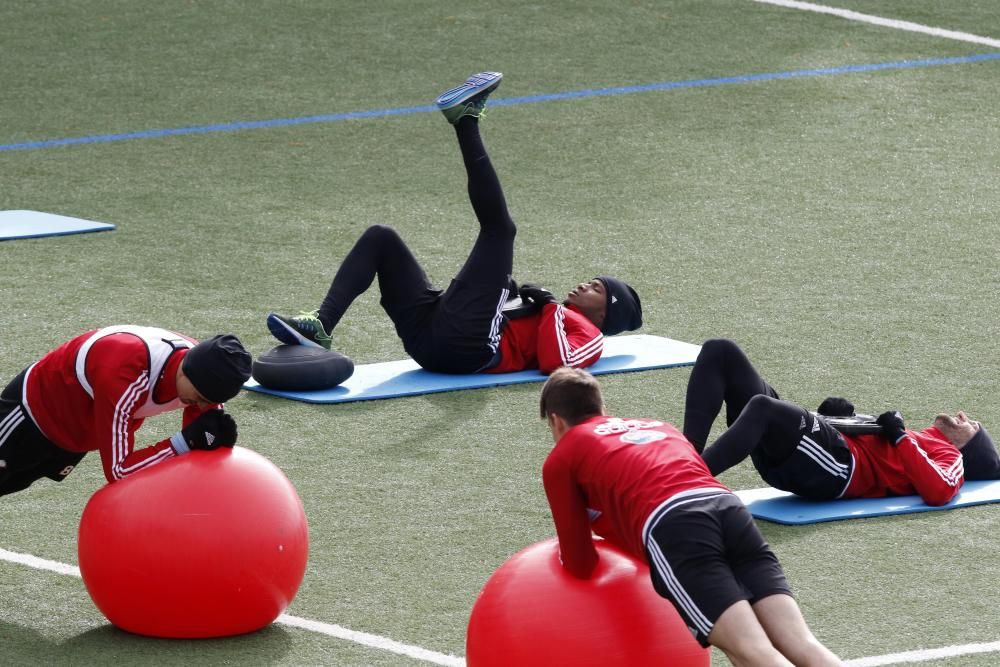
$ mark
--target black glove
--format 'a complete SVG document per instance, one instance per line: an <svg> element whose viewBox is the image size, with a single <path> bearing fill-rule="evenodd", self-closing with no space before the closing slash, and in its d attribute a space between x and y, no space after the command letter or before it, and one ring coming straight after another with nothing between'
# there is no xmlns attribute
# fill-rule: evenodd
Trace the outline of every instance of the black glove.
<svg viewBox="0 0 1000 667"><path fill-rule="evenodd" d="M550 291L539 285L529 283L521 285L518 291L520 296L523 301L532 303L540 307L549 303L559 303Z"/></svg>
<svg viewBox="0 0 1000 667"><path fill-rule="evenodd" d="M879 415L875 422L882 427L882 435L889 440L889 442L895 446L905 435L905 426L902 415L897 411L888 411Z"/></svg>
<svg viewBox="0 0 1000 667"><path fill-rule="evenodd" d="M818 414L829 417L848 417L856 415L854 406L849 400L839 397L826 397L817 409Z"/></svg>
<svg viewBox="0 0 1000 667"><path fill-rule="evenodd" d="M192 450L212 450L221 446L232 447L237 442L237 425L232 416L218 409L213 409L202 414L189 425L183 428L180 433L188 447Z"/></svg>

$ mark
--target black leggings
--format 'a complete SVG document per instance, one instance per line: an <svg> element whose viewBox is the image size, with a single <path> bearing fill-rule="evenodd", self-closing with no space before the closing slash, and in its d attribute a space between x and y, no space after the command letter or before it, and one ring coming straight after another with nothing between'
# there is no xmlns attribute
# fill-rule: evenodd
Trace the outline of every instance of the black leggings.
<svg viewBox="0 0 1000 667"><path fill-rule="evenodd" d="M728 429L713 443L704 449L702 456L714 476L751 457L754 466L768 484L804 497L826 499L840 497L849 476L853 458L841 436L823 420L801 407L780 399L777 393L759 374L739 347L730 340L710 340L705 343L693 369L688 388L684 433L699 449L703 448L712 424L725 401Z"/></svg>
<svg viewBox="0 0 1000 667"><path fill-rule="evenodd" d="M735 421L715 442L704 450L703 457L713 475L717 475L736 465L753 454L755 466L762 475L773 466L779 465L788 459L796 452L803 426L811 424L811 418L803 408L770 396L756 395L751 398Z"/></svg>
<svg viewBox="0 0 1000 667"><path fill-rule="evenodd" d="M489 339L492 318L496 317L497 303L510 287L516 226L510 216L499 180L480 137L477 118L465 117L455 127L468 179L468 194L480 226L479 233L466 262L446 292L434 288L422 267L399 235L390 227L376 224L365 231L343 261L319 309L319 318L328 332L332 332L355 299L370 287L374 279L378 278L382 306L393 321L407 351L423 365L435 365L431 360L443 355L432 339L436 330L447 330L448 345L453 345L457 333L472 340ZM470 344L465 351L459 344L458 357L467 356L458 366L469 365L468 373L478 369L473 366L486 364L493 353L487 345ZM450 318L446 326L435 321L439 315ZM454 312L462 313L469 321L455 321ZM447 308L447 302L451 297L459 307ZM482 300L482 308L470 304Z"/></svg>
<svg viewBox="0 0 1000 667"><path fill-rule="evenodd" d="M723 339L711 339L704 343L691 373L687 389L683 431L685 436L700 452L704 447L713 423L725 402L727 426L732 425L752 398L758 394L778 398L777 392L763 379L745 354L734 341Z"/></svg>

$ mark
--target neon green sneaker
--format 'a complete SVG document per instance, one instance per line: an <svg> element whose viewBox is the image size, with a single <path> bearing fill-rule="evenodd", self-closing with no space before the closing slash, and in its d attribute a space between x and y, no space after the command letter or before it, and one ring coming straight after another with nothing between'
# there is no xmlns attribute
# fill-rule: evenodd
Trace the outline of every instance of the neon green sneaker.
<svg viewBox="0 0 1000 667"><path fill-rule="evenodd" d="M272 335L283 343L291 345L302 345L320 347L327 349L331 348L332 338L325 330L317 316L319 311L304 312L297 316L288 318L270 312L267 317L267 326Z"/></svg>
<svg viewBox="0 0 1000 667"><path fill-rule="evenodd" d="M480 118L484 115L487 98L501 83L503 74L499 72L481 72L471 76L460 86L442 93L436 100L436 104L450 123L455 125L462 117L469 116Z"/></svg>

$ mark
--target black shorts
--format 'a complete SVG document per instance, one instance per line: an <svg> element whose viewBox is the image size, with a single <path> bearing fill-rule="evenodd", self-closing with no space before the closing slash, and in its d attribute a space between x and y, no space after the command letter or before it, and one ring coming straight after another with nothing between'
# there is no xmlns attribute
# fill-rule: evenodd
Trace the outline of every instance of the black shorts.
<svg viewBox="0 0 1000 667"><path fill-rule="evenodd" d="M47 439L38 428L21 402L25 371L21 371L0 394L0 495L5 495L27 488L35 481L44 477L60 482L69 475L86 453L65 451Z"/></svg>
<svg viewBox="0 0 1000 667"><path fill-rule="evenodd" d="M802 408L802 425L795 437L794 448L784 447L785 453L780 457L770 456L766 450L777 451L769 446L758 446L751 454L751 459L762 478L772 487L814 500L829 500L839 498L846 489L853 471L853 457L841 434L822 418Z"/></svg>
<svg viewBox="0 0 1000 667"><path fill-rule="evenodd" d="M719 617L733 604L745 600L752 604L770 595L791 593L781 566L754 523L749 511L734 494L716 489L701 489L675 495L655 510L645 525L644 540L653 586L658 593L672 602L692 633L702 646L709 646L708 637Z"/></svg>

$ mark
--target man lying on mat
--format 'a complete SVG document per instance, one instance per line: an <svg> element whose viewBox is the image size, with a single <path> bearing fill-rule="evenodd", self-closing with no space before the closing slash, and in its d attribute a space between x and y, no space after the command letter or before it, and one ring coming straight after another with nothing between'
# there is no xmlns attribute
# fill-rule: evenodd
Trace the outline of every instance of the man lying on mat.
<svg viewBox="0 0 1000 667"><path fill-rule="evenodd" d="M236 444L237 426L233 418L222 410L222 403L236 396L251 373L251 356L231 333L200 342L161 328L134 326L113 326L81 334L45 355L16 376L0 393L0 496L22 490L44 476L60 483L89 451L99 451L108 482L120 479L192 449L209 449ZM147 417L183 408L183 428L173 436L145 448L135 449L134 434Z"/></svg>
<svg viewBox="0 0 1000 667"><path fill-rule="evenodd" d="M467 172L469 197L480 225L479 235L463 268L445 291L435 289L417 260L397 233L388 226L377 225L367 228L343 262L318 310L291 318L269 313L267 323L272 334L284 343L330 347L332 332L354 300L378 278L382 306L392 320L408 354L426 370L447 373L503 372L537 368L547 373L560 366L586 367L597 361L603 350L603 336L637 329L641 324L641 300L628 284L604 275L574 288L561 305L550 291L536 285L517 285L511 278L516 227L510 216L501 187L479 134L478 123L490 94L500 85L502 74L484 71L469 78L463 85L442 94L436 104L454 126ZM514 313L503 308L519 296L521 307Z"/></svg>
<svg viewBox="0 0 1000 667"><path fill-rule="evenodd" d="M694 448L673 425L654 419L624 419L607 415L598 381L584 370L561 368L548 377L540 396L540 416L546 420L555 444L544 463L541 475L556 529L563 568L582 580L591 576L600 557L593 543L592 530L649 565L652 584L657 593L671 602L701 645L721 648L735 665L839 665L843 664L813 636L793 598L785 574L743 503L711 474Z"/></svg>
<svg viewBox="0 0 1000 667"><path fill-rule="evenodd" d="M776 391L762 378L741 349L730 340L708 340L703 346L688 383L683 434L698 448L712 473L717 475L749 457L762 478L773 487L810 499L869 498L919 494L927 505L944 505L956 495L965 480L1000 479L1000 456L987 430L960 411L954 416L939 414L932 425L920 431L907 430L898 411L883 412L874 422L878 433L860 433L840 419L854 415L854 405L842 398L826 398L817 414L780 399ZM705 444L712 424L725 402L728 430L706 449Z"/></svg>

